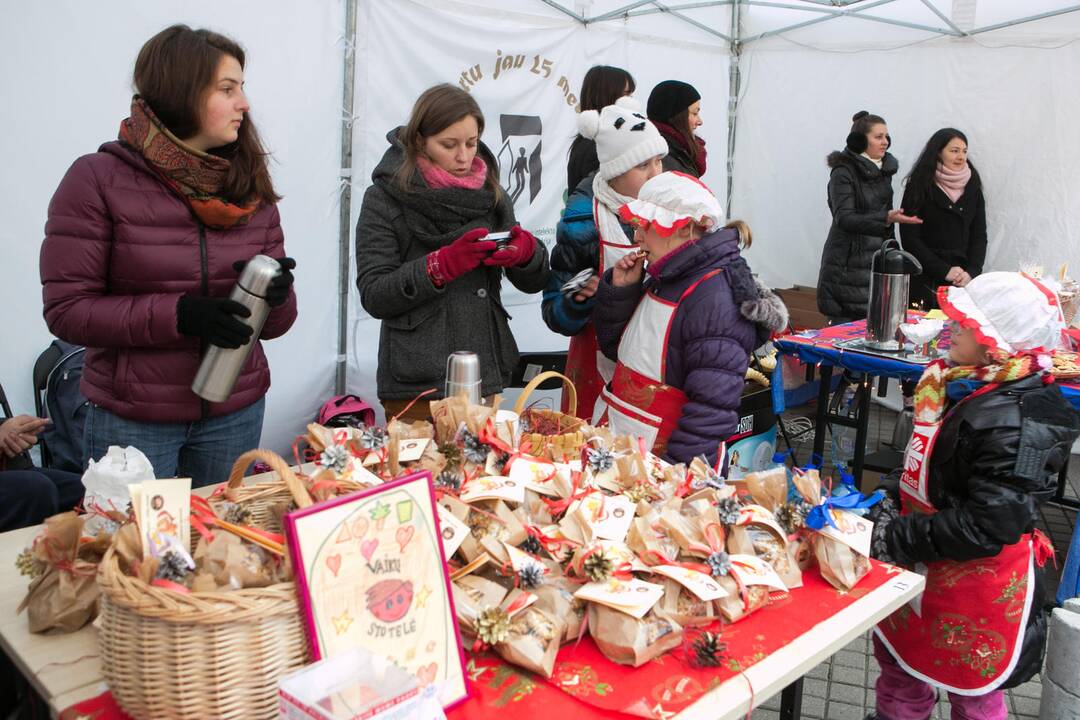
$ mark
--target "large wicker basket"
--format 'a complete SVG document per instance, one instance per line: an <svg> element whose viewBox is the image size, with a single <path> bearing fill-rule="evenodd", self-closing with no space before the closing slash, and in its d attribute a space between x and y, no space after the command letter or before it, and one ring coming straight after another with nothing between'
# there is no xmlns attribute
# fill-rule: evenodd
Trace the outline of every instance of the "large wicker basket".
<svg viewBox="0 0 1080 720"><path fill-rule="evenodd" d="M137 720L168 718L198 720L213 718L276 718L278 678L309 662L309 648L293 582L283 583L264 588L182 594L154 587L122 572L114 549L108 549L97 573L101 590L99 639L104 675L112 693L125 712ZM312 503L308 492L283 459L267 450L252 450L238 458L227 485L235 498L251 510L256 524L267 520L266 505L291 496L299 507ZM245 469L255 460L267 461L279 475L281 481L238 492Z"/></svg>

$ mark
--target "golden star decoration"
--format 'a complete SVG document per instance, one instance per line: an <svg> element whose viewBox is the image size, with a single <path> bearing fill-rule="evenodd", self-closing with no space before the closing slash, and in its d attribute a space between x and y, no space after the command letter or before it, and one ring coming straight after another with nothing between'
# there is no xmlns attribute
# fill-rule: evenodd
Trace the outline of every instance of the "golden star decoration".
<svg viewBox="0 0 1080 720"><path fill-rule="evenodd" d="M425 584L417 593L415 599L415 606L418 610L424 608L428 599L431 596L432 592Z"/></svg>
<svg viewBox="0 0 1080 720"><path fill-rule="evenodd" d="M341 635L345 633L353 622L353 618L349 615L347 610L344 610L340 616L332 617L332 621L337 635Z"/></svg>

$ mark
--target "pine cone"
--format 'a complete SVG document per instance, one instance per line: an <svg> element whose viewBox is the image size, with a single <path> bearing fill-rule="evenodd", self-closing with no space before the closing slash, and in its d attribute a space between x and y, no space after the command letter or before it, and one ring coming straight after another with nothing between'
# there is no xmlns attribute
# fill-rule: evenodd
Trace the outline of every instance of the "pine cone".
<svg viewBox="0 0 1080 720"><path fill-rule="evenodd" d="M38 577L44 573L46 566L43 562L34 557L30 548L26 548L16 558L15 564L21 575L28 577L32 579Z"/></svg>
<svg viewBox="0 0 1080 720"><path fill-rule="evenodd" d="M447 442L438 446L438 452L443 455L446 461L446 470L456 470L460 468L462 457L460 448L452 442Z"/></svg>
<svg viewBox="0 0 1080 720"><path fill-rule="evenodd" d="M250 525L252 521L252 517L250 509L241 505L236 503L227 502L222 504L220 511L224 520L231 523L239 525Z"/></svg>
<svg viewBox="0 0 1080 720"><path fill-rule="evenodd" d="M502 451L495 451L496 457L492 468L501 476L504 472L507 464L510 458L510 454Z"/></svg>
<svg viewBox="0 0 1080 720"><path fill-rule="evenodd" d="M636 504L642 501L651 502L660 498L658 490L654 486L647 482L639 482L629 488L623 491L623 495Z"/></svg>
<svg viewBox="0 0 1080 720"><path fill-rule="evenodd" d="M346 469L349 459L349 455L348 451L345 447L337 445L332 445L325 448L321 454L319 459L319 463L322 467L330 469L337 473L341 473Z"/></svg>
<svg viewBox="0 0 1080 720"><path fill-rule="evenodd" d="M183 583L190 570L187 559L179 552L174 549L171 549L164 552L160 559L158 569L154 577L178 583Z"/></svg>
<svg viewBox="0 0 1080 720"><path fill-rule="evenodd" d="M522 550L532 555L539 555L543 547L539 540L533 535L528 535L527 537L518 547Z"/></svg>
<svg viewBox="0 0 1080 720"><path fill-rule="evenodd" d="M371 451L378 451L385 447L388 439L388 436L385 430L376 426L371 426L363 429L360 433L359 441L362 448Z"/></svg>
<svg viewBox="0 0 1080 720"><path fill-rule="evenodd" d="M477 636L480 641L488 645L496 645L505 641L508 637L510 621L506 611L498 607L488 607L480 612L476 621Z"/></svg>
<svg viewBox="0 0 1080 720"><path fill-rule="evenodd" d="M459 492L462 484L462 478L458 473L448 470L444 470L438 474L434 481L435 487L455 493Z"/></svg>
<svg viewBox="0 0 1080 720"><path fill-rule="evenodd" d="M739 500L735 497L731 497L720 500L717 504L717 509L720 521L723 525L734 525L738 523L742 506Z"/></svg>
<svg viewBox="0 0 1080 720"><path fill-rule="evenodd" d="M468 432L464 432L462 438L462 454L465 460L475 465L483 465L486 461L490 449L475 436Z"/></svg>
<svg viewBox="0 0 1080 720"><path fill-rule="evenodd" d="M699 668L720 666L723 661L726 644L720 641L720 635L716 633L704 631L692 642L693 655L691 659L691 665Z"/></svg>
<svg viewBox="0 0 1080 720"><path fill-rule="evenodd" d="M614 454L609 450L602 447L596 448L588 448L586 451L586 459L588 467L595 473L601 473L611 469L614 465L615 459Z"/></svg>
<svg viewBox="0 0 1080 720"><path fill-rule="evenodd" d="M805 519L812 506L803 500L798 502L790 502L784 503L777 508L774 514L778 522L785 531L790 535L805 526Z"/></svg>
<svg viewBox="0 0 1080 720"><path fill-rule="evenodd" d="M713 577L722 577L727 575L731 569L731 564L730 559L727 553L723 551L718 551L711 554L705 561L709 567Z"/></svg>
<svg viewBox="0 0 1080 720"><path fill-rule="evenodd" d="M609 578L614 570L614 561L602 550L597 550L586 558L583 563L583 570L586 576L594 582L604 582Z"/></svg>
<svg viewBox="0 0 1080 720"><path fill-rule="evenodd" d="M533 562L524 565L519 572L519 578L521 587L528 589L532 589L540 586L544 581L544 568L538 563Z"/></svg>

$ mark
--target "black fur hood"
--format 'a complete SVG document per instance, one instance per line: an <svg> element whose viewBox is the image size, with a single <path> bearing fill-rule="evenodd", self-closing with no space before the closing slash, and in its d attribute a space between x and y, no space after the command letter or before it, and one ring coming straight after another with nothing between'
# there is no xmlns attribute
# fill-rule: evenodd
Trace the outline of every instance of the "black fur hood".
<svg viewBox="0 0 1080 720"><path fill-rule="evenodd" d="M846 149L832 152L826 157L827 165L832 169L845 166L862 174L863 177L870 178L881 175L888 177L895 175L898 170L898 162L894 156L887 152L883 158L882 168L879 170L876 165L866 158L865 158Z"/></svg>

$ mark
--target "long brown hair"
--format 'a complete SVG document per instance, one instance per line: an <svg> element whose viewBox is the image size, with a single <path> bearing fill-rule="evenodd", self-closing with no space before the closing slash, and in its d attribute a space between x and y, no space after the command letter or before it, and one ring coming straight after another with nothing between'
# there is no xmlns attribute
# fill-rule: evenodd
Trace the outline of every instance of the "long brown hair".
<svg viewBox="0 0 1080 720"><path fill-rule="evenodd" d="M230 38L205 29L194 30L186 25L178 24L169 27L149 39L141 49L135 64L133 79L135 89L164 125L179 139L190 138L199 132L201 110L214 82L219 64L224 56L232 56L244 68L245 54L242 48ZM256 200L271 204L281 199L274 190L268 167L268 156L249 113L245 113L235 142L208 152L229 160L230 168L221 191L222 196L235 203L246 203Z"/></svg>
<svg viewBox="0 0 1080 720"><path fill-rule="evenodd" d="M395 174L394 181L402 190L408 190L416 169L417 158L422 152L426 139L441 132L450 126L470 116L475 119L478 129L478 138L482 137L485 125L483 114L474 98L467 92L458 87L448 84L440 84L425 90L415 101L407 125L399 131L399 139L404 146L405 156L401 165ZM486 157L487 177L485 184L499 199L502 195L497 166L494 158Z"/></svg>
<svg viewBox="0 0 1080 720"><path fill-rule="evenodd" d="M690 126L689 115L689 106L670 118L669 123L683 138L684 143L692 162L697 162L698 156L700 151L699 146L693 131Z"/></svg>

